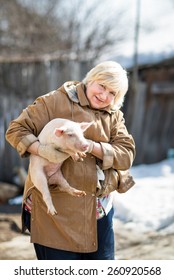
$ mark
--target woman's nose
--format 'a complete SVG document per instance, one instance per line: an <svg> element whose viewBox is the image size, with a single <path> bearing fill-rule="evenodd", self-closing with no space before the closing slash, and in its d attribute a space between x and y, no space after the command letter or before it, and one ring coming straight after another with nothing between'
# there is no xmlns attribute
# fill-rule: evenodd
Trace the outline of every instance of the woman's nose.
<svg viewBox="0 0 174 280"><path fill-rule="evenodd" d="M107 98L109 91L105 89L102 89L104 90L100 93L100 97L104 100Z"/></svg>

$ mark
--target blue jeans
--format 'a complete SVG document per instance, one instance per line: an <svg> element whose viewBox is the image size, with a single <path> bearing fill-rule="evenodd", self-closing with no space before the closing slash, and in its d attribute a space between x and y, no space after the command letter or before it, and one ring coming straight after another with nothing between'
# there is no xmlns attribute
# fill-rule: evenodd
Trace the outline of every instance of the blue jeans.
<svg viewBox="0 0 174 280"><path fill-rule="evenodd" d="M113 207L108 214L109 215L105 216L97 221L98 243L98 249L96 252L88 253L79 253L61 250L48 247L38 244L34 243L34 246L36 254L38 260L114 260L114 239L113 222L112 222L114 210L113 211ZM30 220L30 214L26 212L25 217L25 223L29 230Z"/></svg>

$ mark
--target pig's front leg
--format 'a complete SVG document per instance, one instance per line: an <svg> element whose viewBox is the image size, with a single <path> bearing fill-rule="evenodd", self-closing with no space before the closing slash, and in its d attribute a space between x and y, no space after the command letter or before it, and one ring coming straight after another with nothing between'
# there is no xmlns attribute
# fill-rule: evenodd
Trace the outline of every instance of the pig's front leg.
<svg viewBox="0 0 174 280"><path fill-rule="evenodd" d="M86 157L86 153L84 152L76 152L76 153L71 151L67 151L69 152L65 151L71 156L74 161L83 161L83 158Z"/></svg>
<svg viewBox="0 0 174 280"><path fill-rule="evenodd" d="M70 195L79 197L81 196L85 196L86 194L85 192L74 188L69 185L69 184L63 176L62 171L61 173L61 169L60 169L48 179L48 183L49 185L54 184L58 185L58 186L60 190L60 191L69 193Z"/></svg>

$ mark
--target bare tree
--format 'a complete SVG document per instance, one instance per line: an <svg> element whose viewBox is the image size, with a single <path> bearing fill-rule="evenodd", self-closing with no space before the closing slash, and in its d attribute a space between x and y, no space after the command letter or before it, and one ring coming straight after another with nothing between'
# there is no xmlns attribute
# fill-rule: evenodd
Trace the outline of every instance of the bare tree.
<svg viewBox="0 0 174 280"><path fill-rule="evenodd" d="M112 1L104 0L100 2L96 0L91 1L79 0L51 0L53 1L45 0L7 0L0 0L1 9L0 12L0 54L19 54L23 55L34 54L46 54L50 53L67 54L74 54L80 58L97 58L103 53L108 51L115 46L116 46L126 38L126 30L121 23L123 19L125 20L124 12L116 8L110 7ZM105 12L107 8L109 12Z"/></svg>
<svg viewBox="0 0 174 280"><path fill-rule="evenodd" d="M103 53L110 50L114 45L116 49L116 46L121 42L126 39L126 24L123 25L123 21L125 24L126 18L125 11L121 10L117 6L113 7L113 1L105 0L100 1L96 0L91 1L79 0L64 0L64 5L59 12L58 16L59 20L62 24L62 39L66 49L78 54L79 57L99 57ZM68 4L71 3L71 6Z"/></svg>
<svg viewBox="0 0 174 280"><path fill-rule="evenodd" d="M0 49L1 55L19 54L23 55L34 54L39 54L51 52L57 50L57 44L59 43L57 35L58 31L56 27L51 20L51 9L46 10L44 14L40 14L36 11L30 8L23 6L16 0L0 0L1 9L0 10ZM52 18L53 22L55 20Z"/></svg>

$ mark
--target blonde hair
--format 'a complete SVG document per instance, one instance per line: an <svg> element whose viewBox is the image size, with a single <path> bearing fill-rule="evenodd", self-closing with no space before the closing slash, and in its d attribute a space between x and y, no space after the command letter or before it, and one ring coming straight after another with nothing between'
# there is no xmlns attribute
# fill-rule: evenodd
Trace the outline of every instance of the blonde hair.
<svg viewBox="0 0 174 280"><path fill-rule="evenodd" d="M124 70L120 64L116 62L112 61L105 61L97 65L88 72L82 82L87 86L88 82L95 81L102 83L105 87L110 89L111 90L115 93L114 103L112 106L113 109L119 108L123 105L124 99L124 97L128 89L128 79L126 70Z"/></svg>

